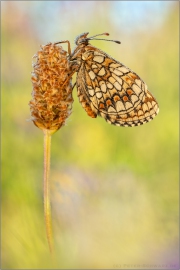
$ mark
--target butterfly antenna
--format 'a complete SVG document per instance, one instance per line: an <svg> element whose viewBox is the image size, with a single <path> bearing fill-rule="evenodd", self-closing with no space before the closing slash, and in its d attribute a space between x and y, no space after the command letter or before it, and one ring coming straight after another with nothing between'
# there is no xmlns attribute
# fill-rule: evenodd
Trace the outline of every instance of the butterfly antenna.
<svg viewBox="0 0 180 270"><path fill-rule="evenodd" d="M93 36L89 38L86 39L91 40L102 40L114 42L120 44L121 44L121 42L116 40L102 39L97 39L93 37L95 37L103 35L109 36L109 33L101 33L103 34L98 34Z"/></svg>

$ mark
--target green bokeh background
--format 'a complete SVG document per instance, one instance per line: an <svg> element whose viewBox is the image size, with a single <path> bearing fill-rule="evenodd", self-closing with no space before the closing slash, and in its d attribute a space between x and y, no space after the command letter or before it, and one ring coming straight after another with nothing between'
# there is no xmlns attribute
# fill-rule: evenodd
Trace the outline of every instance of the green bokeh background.
<svg viewBox="0 0 180 270"><path fill-rule="evenodd" d="M131 269L179 269L178 258L178 165L179 161L178 142L179 71L179 1L173 1L33 1L1 1L1 14L2 18L1 31L1 54L2 58L1 83L2 92L1 96L2 157L2 215L1 226L2 254L1 269L85 269L89 268L108 269L116 268ZM120 40L122 44L100 41L90 42L95 46L105 51L140 75L158 101L161 112L151 123L135 128L125 128L109 125L101 118L93 119L87 116L78 101L75 87L73 95L74 99L73 112L65 127L52 136L51 167L51 196L53 229L56 255L53 263L49 254L45 233L43 210L43 133L29 121L30 115L28 103L31 98L32 85L30 80L32 56L39 50L39 45L69 39L74 48L74 38L87 30L92 35L108 31L112 39Z"/></svg>

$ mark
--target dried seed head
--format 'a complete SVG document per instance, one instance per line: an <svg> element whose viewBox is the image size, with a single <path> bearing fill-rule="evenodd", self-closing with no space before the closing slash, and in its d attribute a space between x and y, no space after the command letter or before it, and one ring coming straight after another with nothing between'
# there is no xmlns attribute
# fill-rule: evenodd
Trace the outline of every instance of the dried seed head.
<svg viewBox="0 0 180 270"><path fill-rule="evenodd" d="M37 127L43 130L46 129L50 130L53 133L59 129L60 127L64 125L66 120L71 113L73 100L72 95L72 86L70 76L69 78L70 70L69 63L67 57L67 52L63 50L61 46L51 43L41 47L41 50L32 58L35 58L35 63L33 63L33 70L31 79L33 87L32 96L33 97L29 104L32 118L31 119Z"/></svg>

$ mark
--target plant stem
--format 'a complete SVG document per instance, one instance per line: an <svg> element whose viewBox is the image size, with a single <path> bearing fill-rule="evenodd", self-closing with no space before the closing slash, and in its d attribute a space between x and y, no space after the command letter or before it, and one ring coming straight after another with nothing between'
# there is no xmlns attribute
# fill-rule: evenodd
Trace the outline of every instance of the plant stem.
<svg viewBox="0 0 180 270"><path fill-rule="evenodd" d="M44 210L45 222L47 239L49 247L51 253L53 252L52 235L51 216L50 194L49 176L50 168L50 158L51 140L51 136L52 132L49 130L44 130Z"/></svg>

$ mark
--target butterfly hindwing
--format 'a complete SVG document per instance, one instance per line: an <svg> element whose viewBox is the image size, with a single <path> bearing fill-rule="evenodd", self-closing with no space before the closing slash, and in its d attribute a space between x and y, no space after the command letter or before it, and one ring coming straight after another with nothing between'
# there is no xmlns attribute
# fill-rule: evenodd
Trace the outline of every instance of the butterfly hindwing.
<svg viewBox="0 0 180 270"><path fill-rule="evenodd" d="M135 126L143 124L152 120L158 112L158 106L156 101L152 95L147 89L147 86L139 76L121 63L112 58L102 51L90 45L85 47L85 51L82 55L82 61L77 76L77 82L78 94L81 104L91 117L96 117L97 114L103 117L109 123L122 126Z"/></svg>

